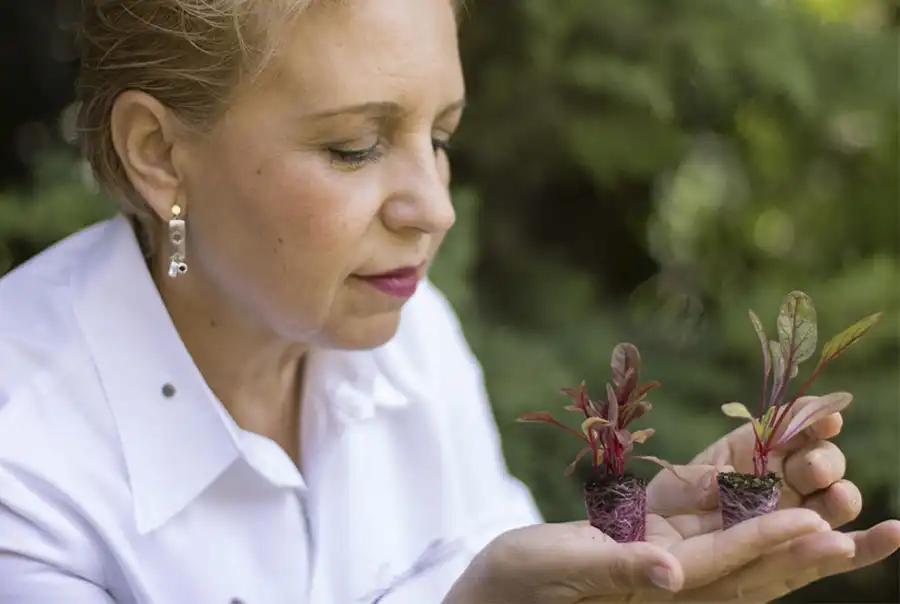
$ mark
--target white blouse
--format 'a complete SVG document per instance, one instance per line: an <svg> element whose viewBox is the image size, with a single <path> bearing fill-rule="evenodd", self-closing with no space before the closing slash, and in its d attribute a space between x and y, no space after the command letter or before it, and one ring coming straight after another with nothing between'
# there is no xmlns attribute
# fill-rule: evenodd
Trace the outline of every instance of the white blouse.
<svg viewBox="0 0 900 604"><path fill-rule="evenodd" d="M478 365L445 298L428 282L406 305L398 333L387 345L373 351L313 351L308 361L302 420L302 473L275 442L239 428L207 386L182 343L151 280L129 223L121 216L76 233L0 279L0 604L438 604L474 555L501 531L542 521L527 488L508 474Z"/></svg>

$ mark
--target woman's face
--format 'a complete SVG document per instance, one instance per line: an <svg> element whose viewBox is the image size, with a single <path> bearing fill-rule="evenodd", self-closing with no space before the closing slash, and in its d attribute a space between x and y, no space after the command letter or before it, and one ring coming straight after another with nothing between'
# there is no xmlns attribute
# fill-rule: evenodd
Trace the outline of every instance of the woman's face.
<svg viewBox="0 0 900 604"><path fill-rule="evenodd" d="M204 283L205 294L218 297L287 340L344 348L365 348L380 345L395 333L401 308L410 292L386 292L376 286L392 283L359 278L410 267L426 267L455 218L448 191L450 169L444 148L459 123L464 90L453 7L448 0L356 0L310 9L291 32L272 74L260 88L242 95L211 135L196 143L180 158L188 228L188 273L175 281Z"/></svg>

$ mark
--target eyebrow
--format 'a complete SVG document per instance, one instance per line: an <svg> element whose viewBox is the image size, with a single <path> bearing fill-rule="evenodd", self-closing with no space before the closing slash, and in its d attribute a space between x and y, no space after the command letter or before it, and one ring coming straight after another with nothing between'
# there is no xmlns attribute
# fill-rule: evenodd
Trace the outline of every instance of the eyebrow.
<svg viewBox="0 0 900 604"><path fill-rule="evenodd" d="M348 106L311 114L304 116L304 119L314 120L351 115L364 115L372 116L377 115L396 116L403 115L406 111L401 105L395 102L387 101L382 102L370 102ZM460 99L442 108L438 115L439 120L455 112L463 110L466 105L466 99Z"/></svg>

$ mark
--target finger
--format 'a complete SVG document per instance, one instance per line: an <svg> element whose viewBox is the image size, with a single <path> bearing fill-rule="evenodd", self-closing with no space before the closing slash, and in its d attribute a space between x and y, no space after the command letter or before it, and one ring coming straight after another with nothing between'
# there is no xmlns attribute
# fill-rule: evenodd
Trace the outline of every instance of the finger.
<svg viewBox="0 0 900 604"><path fill-rule="evenodd" d="M846 480L841 480L821 492L814 494L803 503L803 507L815 511L835 529L856 519L861 512L862 504L862 496L855 484Z"/></svg>
<svg viewBox="0 0 900 604"><path fill-rule="evenodd" d="M693 464L682 466L676 466L677 476L669 470L663 470L651 481L647 489L649 512L663 516L671 516L688 512L717 509L719 504L716 480L717 473L734 471L732 467L725 465L717 466L705 464Z"/></svg>
<svg viewBox="0 0 900 604"><path fill-rule="evenodd" d="M718 580L755 560L776 546L806 534L830 530L829 525L811 510L797 508L778 511L745 521L724 531L710 533L686 540L671 547L670 551L680 561L687 579L686 588L692 588Z"/></svg>
<svg viewBox="0 0 900 604"><path fill-rule="evenodd" d="M645 542L618 544L586 522L579 521L554 525L554 532L537 541L530 540L527 548L518 545L502 557L516 562L517 567L524 577L544 576L546 581L565 581L566 586L584 597L632 594L639 590L678 590L683 586L684 574L677 558L660 546Z"/></svg>
<svg viewBox="0 0 900 604"><path fill-rule="evenodd" d="M843 424L843 415L839 412L827 416L815 423L806 430L814 437L823 440L832 439L840 434Z"/></svg>
<svg viewBox="0 0 900 604"><path fill-rule="evenodd" d="M775 448L776 453L786 454L801 448L813 442L827 438L831 438L840 432L843 421L840 413L833 413L821 419L784 443ZM803 412L804 408L824 397L806 396L798 399L782 422L778 433L783 432L792 418ZM837 392L826 395L830 397L845 399L848 406L853 398L851 393L843 392Z"/></svg>
<svg viewBox="0 0 900 604"><path fill-rule="evenodd" d="M900 549L900 521L894 520L887 520L865 531L856 531L848 534L854 539L856 547L856 553L849 567L845 564L835 570L831 574L863 568L881 561Z"/></svg>
<svg viewBox="0 0 900 604"><path fill-rule="evenodd" d="M761 558L716 582L681 594L684 598L697 601L744 601L749 598L758 598L753 602L769 602L821 577L825 565L830 562L845 562L853 557L856 545L851 537L838 532L822 532L808 534L780 545Z"/></svg>
<svg viewBox="0 0 900 604"><path fill-rule="evenodd" d="M571 577L576 577L572 581L573 587L585 597L608 597L612 595L633 594L637 591L656 590L675 592L680 590L684 583L684 572L678 560L671 554L654 545L646 543L608 544L604 553L585 560L586 564L575 573L566 573Z"/></svg>
<svg viewBox="0 0 900 604"><path fill-rule="evenodd" d="M802 496L807 496L830 486L843 478L846 470L846 459L842 451L833 443L829 441L818 441L795 452L784 461L784 474L785 482L794 490Z"/></svg>
<svg viewBox="0 0 900 604"><path fill-rule="evenodd" d="M835 557L825 560L814 569L805 571L804 575L785 582L778 591L771 586L752 591L746 594L746 602L770 601L819 579L856 570L880 562L900 549L900 522L893 520L884 522L868 530L848 534L854 543L855 553L852 557L843 559Z"/></svg>

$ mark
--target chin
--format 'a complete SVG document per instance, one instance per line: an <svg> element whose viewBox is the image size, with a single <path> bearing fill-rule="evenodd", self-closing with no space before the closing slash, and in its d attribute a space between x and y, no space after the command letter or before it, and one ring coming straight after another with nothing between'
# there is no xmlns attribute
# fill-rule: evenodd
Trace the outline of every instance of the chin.
<svg viewBox="0 0 900 604"><path fill-rule="evenodd" d="M389 342L397 333L400 321L401 313L397 311L363 318L357 318L346 320L339 325L329 329L323 343L329 348L349 350L364 350L377 348Z"/></svg>

